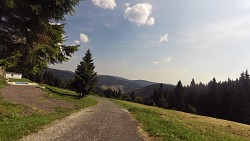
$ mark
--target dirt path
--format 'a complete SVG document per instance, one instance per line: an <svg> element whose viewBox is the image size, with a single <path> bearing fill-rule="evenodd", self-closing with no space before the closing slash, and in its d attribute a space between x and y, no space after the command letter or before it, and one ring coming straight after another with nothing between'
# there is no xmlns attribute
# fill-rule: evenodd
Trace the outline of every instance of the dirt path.
<svg viewBox="0 0 250 141"><path fill-rule="evenodd" d="M51 112L55 109L54 108L60 107L65 108L74 108L74 105L71 103L66 102L62 100L54 99L46 97L46 95L44 91L39 88L35 86L11 85L9 85L4 88L0 90L0 96L2 96L5 100L10 101L14 103L26 105L26 106L31 107L34 109L38 109L42 110L46 112Z"/></svg>
<svg viewBox="0 0 250 141"><path fill-rule="evenodd" d="M104 98L98 97L92 96L100 102L97 105L91 108L83 110L55 123L55 124L49 127L34 134L25 137L21 140L28 141L42 141L40 140L47 141L144 141L139 135L137 128L137 123L131 119L128 112L126 111L120 106Z"/></svg>

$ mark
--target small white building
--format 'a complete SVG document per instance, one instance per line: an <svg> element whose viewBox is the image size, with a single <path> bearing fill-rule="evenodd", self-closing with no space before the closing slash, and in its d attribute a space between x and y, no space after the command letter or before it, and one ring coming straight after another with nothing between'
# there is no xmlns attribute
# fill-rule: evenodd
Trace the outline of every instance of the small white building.
<svg viewBox="0 0 250 141"><path fill-rule="evenodd" d="M10 72L4 72L4 77L8 78L21 79L22 78L22 74L18 73Z"/></svg>

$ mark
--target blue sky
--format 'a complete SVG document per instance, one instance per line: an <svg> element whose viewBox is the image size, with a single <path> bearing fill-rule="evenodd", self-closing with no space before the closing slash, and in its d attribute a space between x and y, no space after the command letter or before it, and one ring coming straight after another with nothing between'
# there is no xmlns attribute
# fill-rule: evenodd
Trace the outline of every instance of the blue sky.
<svg viewBox="0 0 250 141"><path fill-rule="evenodd" d="M130 79L142 79L159 82L175 84L180 80L185 84L189 84L193 77L197 83L200 82L206 83L214 77L218 80L224 81L229 77L236 80L241 72L250 68L250 1L246 0L156 0L126 0L122 1L114 0L87 0L81 2L75 9L75 14L72 16L66 16L65 27L68 45L80 43L80 50L74 54L71 60L62 64L52 65L49 67L65 70L74 71L88 48L91 49L98 74L104 74L120 76Z"/></svg>

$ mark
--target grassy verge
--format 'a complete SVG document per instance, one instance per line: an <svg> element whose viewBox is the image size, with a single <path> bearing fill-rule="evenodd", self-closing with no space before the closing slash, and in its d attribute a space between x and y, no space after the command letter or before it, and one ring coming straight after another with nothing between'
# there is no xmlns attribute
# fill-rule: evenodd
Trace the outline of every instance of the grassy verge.
<svg viewBox="0 0 250 141"><path fill-rule="evenodd" d="M35 83L30 80L25 78L23 78L19 79L9 78L9 82L24 82Z"/></svg>
<svg viewBox="0 0 250 141"><path fill-rule="evenodd" d="M45 90L48 94L48 96L52 98L61 99L72 103L76 105L74 109L67 109L59 108L54 111L55 112L49 113L45 113L20 104L15 104L5 101L0 97L0 140L3 141L16 140L29 133L38 131L41 128L45 125L50 123L55 120L63 118L80 109L92 106L98 103L97 102L97 101L92 98L88 96L83 98L80 100L75 99L76 93L74 92L58 88L52 87L45 85Z"/></svg>
<svg viewBox="0 0 250 141"><path fill-rule="evenodd" d="M233 122L207 117L189 114L181 112L170 110L163 109L155 107L147 106L139 104L122 101L114 100L115 102L119 104L132 113L132 114L137 120L141 125L142 127L150 136L160 140L167 141L177 141L181 140L186 141L201 141L199 140L206 141L245 141L250 140L250 126Z"/></svg>
<svg viewBox="0 0 250 141"><path fill-rule="evenodd" d="M0 89L7 85L5 78L1 75L0 76Z"/></svg>
<svg viewBox="0 0 250 141"><path fill-rule="evenodd" d="M46 93L47 91L48 97L59 99L65 100L65 101L73 103L76 105L76 109L80 109L88 107L90 107L97 104L97 101L93 99L88 96L83 98L84 99L78 100L77 97L78 96L75 92L68 90L59 88L46 85L41 85L43 86L47 89L45 89Z"/></svg>

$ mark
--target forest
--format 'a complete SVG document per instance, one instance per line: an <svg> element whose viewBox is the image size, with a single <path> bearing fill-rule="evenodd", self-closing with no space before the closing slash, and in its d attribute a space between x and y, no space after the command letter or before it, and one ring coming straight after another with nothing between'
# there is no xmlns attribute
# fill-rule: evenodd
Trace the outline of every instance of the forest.
<svg viewBox="0 0 250 141"><path fill-rule="evenodd" d="M227 81L219 81L218 83L214 77L209 83L205 84L201 83L197 84L193 78L190 85L184 86L180 80L174 89L174 90L163 89L163 84L159 84L159 87L155 89L153 95L150 97L143 99L134 95L134 92L132 92L128 95L123 95L119 98L121 99L158 107L186 112L201 115L224 119L243 123L250 124L250 80L249 75L248 71L241 73L240 77L235 80L228 79ZM109 90L106 90L104 96L112 97L112 96L112 92ZM117 99L117 95L114 95L113 97ZM110 91L111 95L106 93Z"/></svg>
<svg viewBox="0 0 250 141"><path fill-rule="evenodd" d="M193 78L189 86L184 86L182 84L180 80L173 92L166 89L164 90L161 85L154 92L153 96L148 99L144 99L144 104L153 105L164 108L180 110L181 111L193 113L201 115L209 116L218 118L230 120L250 124L250 81L248 72L247 71L244 73L242 73L240 77L234 81L229 79L223 82L217 82L215 78L207 84L201 84L203 83L196 84Z"/></svg>

